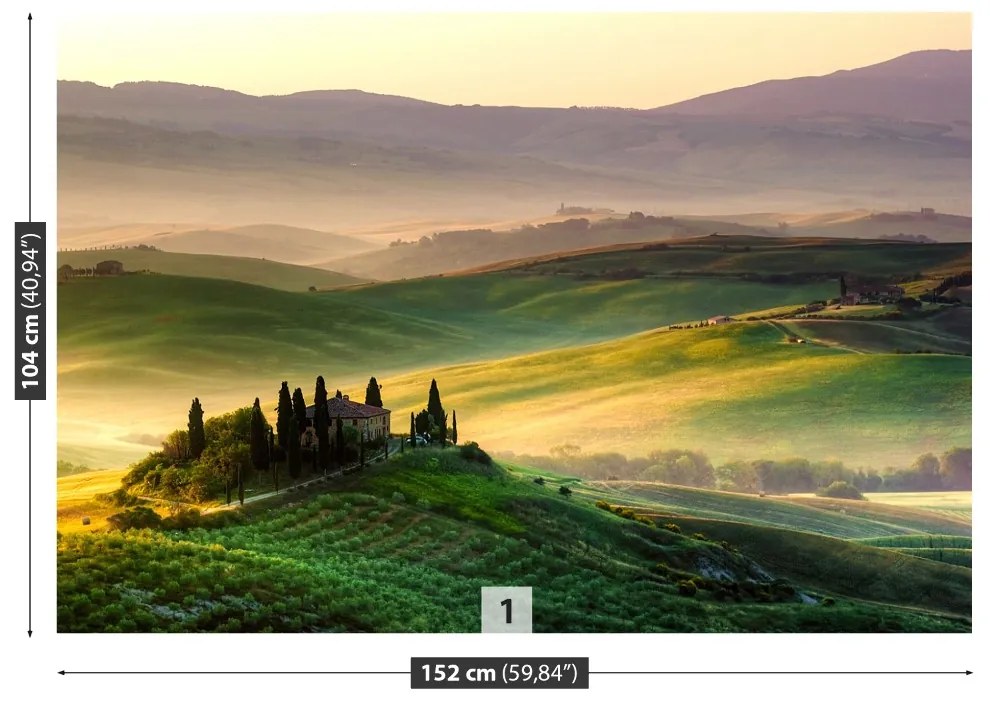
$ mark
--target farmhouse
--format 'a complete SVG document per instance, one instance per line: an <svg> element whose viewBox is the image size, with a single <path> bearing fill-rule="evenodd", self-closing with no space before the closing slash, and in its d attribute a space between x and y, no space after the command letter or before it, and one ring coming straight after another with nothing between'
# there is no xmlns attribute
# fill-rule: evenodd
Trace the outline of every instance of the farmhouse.
<svg viewBox="0 0 990 710"><path fill-rule="evenodd" d="M718 325L728 323L732 321L730 317L723 315L719 315L708 318L706 322L709 325Z"/></svg>
<svg viewBox="0 0 990 710"><path fill-rule="evenodd" d="M382 438L390 435L390 410L374 406L356 402L350 400L348 394L341 397L328 398L327 407L330 421L331 429L336 427L337 420L341 420L342 426L350 426L365 434L367 438L373 440ZM313 421L315 413L315 405L306 408L307 430L303 435L304 446L308 435L315 440L315 431L313 431Z"/></svg>
<svg viewBox="0 0 990 710"><path fill-rule="evenodd" d="M123 274L124 271L122 262L115 260L106 260L96 264L95 271L95 275L118 275Z"/></svg>
<svg viewBox="0 0 990 710"><path fill-rule="evenodd" d="M848 285L845 295L841 299L842 305L853 305L874 303L878 304L896 301L904 296L904 291L900 286L886 284L864 283L852 283Z"/></svg>

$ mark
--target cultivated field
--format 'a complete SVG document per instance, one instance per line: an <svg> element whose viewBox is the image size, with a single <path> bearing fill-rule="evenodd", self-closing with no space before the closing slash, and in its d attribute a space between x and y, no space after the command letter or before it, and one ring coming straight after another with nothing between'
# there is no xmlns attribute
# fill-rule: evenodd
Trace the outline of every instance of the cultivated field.
<svg viewBox="0 0 990 710"><path fill-rule="evenodd" d="M59 477L57 481L57 530L62 533L102 529L106 524L106 517L115 513L117 509L110 504L97 501L94 496L111 493L120 487L122 477L126 474L126 470L109 470L75 474ZM85 516L90 517L92 523L88 526L84 526L81 519Z"/></svg>
<svg viewBox="0 0 990 710"><path fill-rule="evenodd" d="M547 475L541 487L530 477L462 457L456 449L411 451L371 470L233 513L188 519L169 529L62 536L59 545L58 625L60 631L478 631L477 587L504 584L535 586L534 631L599 632L728 631L967 631L969 570L814 535L743 525L775 535L777 553L758 558L729 535L698 537L619 516L595 506L590 495L561 496L556 477ZM792 573L798 553L816 561L807 579ZM883 584L865 581L865 570L887 569ZM823 587L826 575L842 567L848 578ZM916 581L910 590L897 583L903 577Z"/></svg>

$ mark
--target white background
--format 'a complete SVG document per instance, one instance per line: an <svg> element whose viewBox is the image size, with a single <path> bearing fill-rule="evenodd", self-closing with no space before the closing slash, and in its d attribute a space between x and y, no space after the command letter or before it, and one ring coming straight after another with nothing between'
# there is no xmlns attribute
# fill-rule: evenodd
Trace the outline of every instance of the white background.
<svg viewBox="0 0 990 710"><path fill-rule="evenodd" d="M0 595L0 703L7 707L198 708L207 706L241 708L360 706L441 707L554 704L565 703L570 707L743 708L862 708L873 704L893 708L971 707L984 693L990 668L977 653L988 635L983 613L986 576L981 544L976 545L974 569L974 633L969 635L533 635L61 635L55 634L55 289L49 282L48 401L34 403L33 539L34 565L33 638L27 636L27 402L13 402L13 382L8 380L3 416L5 465L0 468L4 564ZM7 0L0 9L3 94L0 137L3 223L12 241L13 222L27 220L27 13L34 12L34 220L48 222L50 275L55 271L56 181L56 24L76 13L143 7L143 12L270 9L327 10L340 8L463 9L464 3L419 1L359 3L253 2L85 3L36 2L28 4ZM58 670L408 670L410 656L590 656L592 670L974 671L974 675L724 676L593 676L588 691L410 691L408 676L230 676L58 675ZM470 2L472 9L565 10L671 9L699 11L734 10L973 11L975 86L986 85L983 56L989 11L977 2L743 2L524 2ZM986 184L986 103L980 89L974 90L974 257L980 274L985 264ZM985 289L978 287L974 337L974 423L985 422L985 380L976 364L984 362ZM987 457L981 440L975 436L975 500L983 501ZM0 268L8 295L12 291L13 249L0 249ZM0 308L1 332L11 358L12 307ZM981 531L983 506L973 508Z"/></svg>

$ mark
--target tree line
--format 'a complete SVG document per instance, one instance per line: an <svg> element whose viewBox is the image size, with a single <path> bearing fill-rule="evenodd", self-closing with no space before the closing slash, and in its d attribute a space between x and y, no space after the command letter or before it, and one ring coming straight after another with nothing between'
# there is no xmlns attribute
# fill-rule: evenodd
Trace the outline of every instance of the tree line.
<svg viewBox="0 0 990 710"><path fill-rule="evenodd" d="M327 407L328 395L324 378L317 376L314 390L313 442L303 448L303 437L307 430L306 401L301 387L290 394L288 382L283 381L279 390L275 426L270 425L257 397L250 406L207 419L198 396L191 401L186 428L173 431L165 439L160 450L151 453L132 467L123 481L125 488L137 487L138 491L179 500L206 501L226 492L229 501L233 485L237 488L238 497L243 499L245 482L258 482L263 474L270 474L277 491L279 471L284 471L293 479L300 478L307 462L315 474L354 462L363 464L370 453L387 445L384 437L369 438L366 433L344 423L339 416L332 427ZM365 403L382 408L379 384L372 376L366 390ZM334 396L344 398L338 389Z"/></svg>
<svg viewBox="0 0 990 710"><path fill-rule="evenodd" d="M429 392L427 407L416 414L410 412L410 428L409 441L411 446L415 447L418 435L429 441L439 442L441 446L446 446L448 441L456 445L458 440L456 409L452 413L452 419L450 428L448 428L448 418L443 406L436 379L432 379Z"/></svg>
<svg viewBox="0 0 990 710"><path fill-rule="evenodd" d="M549 455L539 456L501 452L497 456L533 467L595 480L628 480L651 481L736 492L781 494L815 492L838 481L845 482L862 492L972 490L972 448L955 447L938 456L929 453L919 456L910 466L890 467L879 470L872 468L852 468L838 461L812 461L797 457L778 460L763 459L730 461L715 467L704 452L682 449L656 450L643 457L628 458L621 453L584 453L575 444L552 448Z"/></svg>

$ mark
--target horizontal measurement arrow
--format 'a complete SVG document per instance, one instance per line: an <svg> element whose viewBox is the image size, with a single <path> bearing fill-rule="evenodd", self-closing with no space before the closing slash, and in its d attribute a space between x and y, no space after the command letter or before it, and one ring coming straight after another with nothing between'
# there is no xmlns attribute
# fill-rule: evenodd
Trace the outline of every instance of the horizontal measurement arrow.
<svg viewBox="0 0 990 710"><path fill-rule="evenodd" d="M59 670L58 675L205 675L409 675L410 671L227 671L217 670L195 671L151 671L147 670L127 671L77 671Z"/></svg>
<svg viewBox="0 0 990 710"><path fill-rule="evenodd" d="M964 671L590 671L589 674L606 675L968 675L973 675L972 670ZM132 671L72 671L62 670L57 673L63 675L409 675L410 671L209 671L148 671L144 670Z"/></svg>
<svg viewBox="0 0 990 710"><path fill-rule="evenodd" d="M725 671L709 670L707 671L589 671L589 674L610 675L968 675L974 673L970 670L962 671Z"/></svg>

